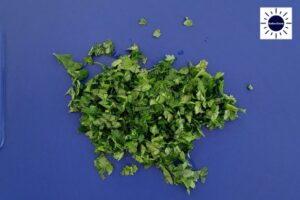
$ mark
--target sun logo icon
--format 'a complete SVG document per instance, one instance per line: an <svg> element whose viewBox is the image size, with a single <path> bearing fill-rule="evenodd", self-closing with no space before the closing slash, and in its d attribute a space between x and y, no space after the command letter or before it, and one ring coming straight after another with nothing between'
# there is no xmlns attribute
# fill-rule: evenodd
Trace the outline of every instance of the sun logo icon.
<svg viewBox="0 0 300 200"><path fill-rule="evenodd" d="M292 8L288 7L279 7L275 8L271 7L262 7L264 8L260 8L260 39L265 40L291 40L292 38Z"/></svg>

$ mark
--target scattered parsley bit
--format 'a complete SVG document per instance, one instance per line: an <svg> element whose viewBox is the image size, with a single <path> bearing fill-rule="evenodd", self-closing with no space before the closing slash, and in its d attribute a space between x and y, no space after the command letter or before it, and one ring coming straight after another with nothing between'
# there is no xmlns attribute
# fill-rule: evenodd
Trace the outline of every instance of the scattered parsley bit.
<svg viewBox="0 0 300 200"><path fill-rule="evenodd" d="M139 25L147 25L148 23L146 19L145 18L141 18L140 20L139 18Z"/></svg>
<svg viewBox="0 0 300 200"><path fill-rule="evenodd" d="M113 167L110 161L102 154L94 161L94 165L95 167L98 171L100 175L103 180L106 178L105 175L105 174L110 175L113 171Z"/></svg>
<svg viewBox="0 0 300 200"><path fill-rule="evenodd" d="M173 55L166 55L165 57L165 61L172 62L172 64L175 60L175 56Z"/></svg>
<svg viewBox="0 0 300 200"><path fill-rule="evenodd" d="M254 89L252 85L250 83L247 87L248 90L251 91Z"/></svg>
<svg viewBox="0 0 300 200"><path fill-rule="evenodd" d="M158 38L161 36L161 30L160 29L156 29L153 33L153 37Z"/></svg>
<svg viewBox="0 0 300 200"><path fill-rule="evenodd" d="M121 175L126 176L133 175L137 172L138 168L137 166L133 164L134 165L126 165L123 169L122 168Z"/></svg>
<svg viewBox="0 0 300 200"><path fill-rule="evenodd" d="M193 26L193 22L189 17L185 17L185 19L183 23L184 25L188 27Z"/></svg>
<svg viewBox="0 0 300 200"><path fill-rule="evenodd" d="M195 65L191 63L177 71L173 66L175 55L168 55L149 70L139 65L146 60L136 44L128 49L128 53L117 58L108 66L101 64L102 72L86 81L89 73L84 68L84 64L73 60L71 54L53 54L64 67L72 80L72 86L67 93L71 98L69 104L70 112L81 112L79 131L84 133L91 141L95 148L95 152L98 156L93 163L103 180L113 172L114 168L107 156L111 156L117 160L121 160L127 152L134 160L145 167L157 167L165 177L166 184L183 185L189 194L191 189L194 189L198 180L204 183L208 172L207 168L194 169L189 158L189 153L193 149L194 141L203 137L202 128L214 129L223 128L225 122L236 119L239 111L244 111L236 106L236 99L232 96L223 92L224 80L224 73L219 72L212 76L206 71L208 62L204 60ZM104 55L112 56L114 51L114 44L109 40L101 44L96 44L88 53L88 58L84 59L85 65L98 64L93 61L95 57ZM133 175L137 170L137 165L124 166L121 175Z"/></svg>
<svg viewBox="0 0 300 200"><path fill-rule="evenodd" d="M84 59L84 64L87 65L93 65L93 61L92 57L94 56L98 57L97 56L103 55L112 56L114 53L114 48L113 44L111 40L107 40L101 44L98 44L98 43L93 46L88 53L88 57L87 55Z"/></svg>

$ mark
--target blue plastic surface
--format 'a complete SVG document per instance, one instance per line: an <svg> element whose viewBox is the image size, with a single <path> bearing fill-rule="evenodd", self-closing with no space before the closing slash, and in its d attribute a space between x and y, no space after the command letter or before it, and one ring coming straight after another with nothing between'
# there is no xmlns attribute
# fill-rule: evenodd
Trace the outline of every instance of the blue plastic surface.
<svg viewBox="0 0 300 200"><path fill-rule="evenodd" d="M8 0L0 0L0 22L6 30L7 44L6 130L7 134L5 146L0 152L0 200L118 200L122 199L141 200L200 200L300 200L300 136L299 125L300 47L300 18L299 1L253 0L249 1L227 0L102 0L30 0L26 1ZM64 96L71 82L65 71L52 56L53 52L74 54L74 59L81 59L93 43L109 38L116 42L117 53L121 53L134 42L138 43L149 60L149 65L156 62L166 54L177 54L176 66L180 66L190 60L194 62L204 58L209 61L209 71L213 73L219 71L225 71L225 90L237 97L238 105L247 109L247 114L242 114L238 120L227 124L224 129L208 133L206 138L196 142L192 155L196 168L206 165L210 171L205 185L198 184L189 197L183 187L165 184L163 176L158 170L153 168L145 170L141 168L135 176L123 177L119 174L121 167L131 159L126 159L120 163L114 163L115 171L105 182L101 180L93 166L93 147L85 136L77 133L79 114L68 114L67 105L69 98ZM260 6L293 6L293 41L259 41L259 10ZM181 25L185 16L189 16L195 23L190 29ZM137 22L140 17L148 18L149 25L144 27L138 26ZM160 27L162 34L160 39L152 39L152 32ZM245 88L249 82L255 87L251 93Z"/></svg>
<svg viewBox="0 0 300 200"><path fill-rule="evenodd" d="M4 34L1 25L0 26L0 151L2 147L3 147L5 139L5 59L4 61L5 56L4 51L5 53L5 47Z"/></svg>

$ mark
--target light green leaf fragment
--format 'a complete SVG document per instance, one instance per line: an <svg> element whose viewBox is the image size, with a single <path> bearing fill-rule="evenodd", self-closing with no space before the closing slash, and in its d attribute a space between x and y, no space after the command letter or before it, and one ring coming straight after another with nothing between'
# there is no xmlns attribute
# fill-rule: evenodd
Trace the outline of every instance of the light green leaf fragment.
<svg viewBox="0 0 300 200"><path fill-rule="evenodd" d="M171 122L173 118L173 116L169 111L165 110L163 114L164 114L165 120L166 118L168 122Z"/></svg>
<svg viewBox="0 0 300 200"><path fill-rule="evenodd" d="M161 30L160 29L156 29L153 33L153 37L158 38L161 36Z"/></svg>
<svg viewBox="0 0 300 200"><path fill-rule="evenodd" d="M252 85L250 83L247 87L248 90L251 91L254 89Z"/></svg>
<svg viewBox="0 0 300 200"><path fill-rule="evenodd" d="M166 55L165 57L165 61L167 61L173 63L175 59L175 56L173 55Z"/></svg>
<svg viewBox="0 0 300 200"><path fill-rule="evenodd" d="M200 169L199 174L201 182L202 183L204 184L206 181L206 176L208 175L208 171L207 167L204 167Z"/></svg>
<svg viewBox="0 0 300 200"><path fill-rule="evenodd" d="M147 62L147 57L143 56L142 59L142 63L145 65Z"/></svg>
<svg viewBox="0 0 300 200"><path fill-rule="evenodd" d="M117 160L121 160L122 159L124 155L124 151L119 151L121 152L115 152L113 155L113 157Z"/></svg>
<svg viewBox="0 0 300 200"><path fill-rule="evenodd" d="M95 57L103 55L112 56L114 52L114 45L112 41L111 40L107 40L102 43L103 44L97 43L92 47L88 53L88 56L97 56Z"/></svg>
<svg viewBox="0 0 300 200"><path fill-rule="evenodd" d="M132 51L139 51L139 49L138 45L134 43L132 46L127 49L127 50Z"/></svg>
<svg viewBox="0 0 300 200"><path fill-rule="evenodd" d="M159 132L157 125L152 125L154 126L150 127L150 132L153 134L158 134Z"/></svg>
<svg viewBox="0 0 300 200"><path fill-rule="evenodd" d="M173 180L171 175L169 171L165 167L161 165L159 168L160 168L165 178L166 183L171 184L173 184Z"/></svg>
<svg viewBox="0 0 300 200"><path fill-rule="evenodd" d="M185 19L183 23L184 25L188 27L193 26L193 22L189 17L185 17Z"/></svg>
<svg viewBox="0 0 300 200"><path fill-rule="evenodd" d="M95 158L94 165L99 173L100 175L103 180L106 178L105 174L110 175L112 173L114 168L113 167L111 163L104 155L100 155L96 160Z"/></svg>
<svg viewBox="0 0 300 200"><path fill-rule="evenodd" d="M128 165L124 166L121 172L121 175L126 176L131 176L135 174L137 172L138 168L137 166L133 164L134 165Z"/></svg>
<svg viewBox="0 0 300 200"><path fill-rule="evenodd" d="M140 20L139 18L139 25L147 25L148 23L146 19L145 18L141 18Z"/></svg>
<svg viewBox="0 0 300 200"><path fill-rule="evenodd" d="M184 75L188 74L189 71L187 67L184 67L180 69L179 72Z"/></svg>
<svg viewBox="0 0 300 200"><path fill-rule="evenodd" d="M207 66L208 66L208 62L205 60L201 60L195 67L202 70L206 70Z"/></svg>

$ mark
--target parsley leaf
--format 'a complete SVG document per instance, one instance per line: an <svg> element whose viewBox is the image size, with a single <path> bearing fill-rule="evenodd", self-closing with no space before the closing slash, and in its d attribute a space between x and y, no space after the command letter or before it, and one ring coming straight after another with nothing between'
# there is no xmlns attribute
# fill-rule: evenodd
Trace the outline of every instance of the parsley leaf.
<svg viewBox="0 0 300 200"><path fill-rule="evenodd" d="M100 155L94 162L94 164L100 175L102 179L106 179L105 174L110 175L113 171L113 167L109 160L103 155Z"/></svg>
<svg viewBox="0 0 300 200"><path fill-rule="evenodd" d="M161 30L160 29L156 29L153 33L153 37L158 38L161 36Z"/></svg>
<svg viewBox="0 0 300 200"><path fill-rule="evenodd" d="M53 54L61 64L63 64L69 75L71 76L72 80L79 80L79 81L84 79L87 78L88 74L88 72L84 69L82 64L77 62L73 60L71 55L69 54Z"/></svg>
<svg viewBox="0 0 300 200"><path fill-rule="evenodd" d="M183 23L184 25L188 27L193 26L193 22L189 17L185 17L185 19Z"/></svg>
<svg viewBox="0 0 300 200"><path fill-rule="evenodd" d="M148 23L146 19L145 18L141 18L140 20L139 18L139 25L147 25Z"/></svg>
<svg viewBox="0 0 300 200"><path fill-rule="evenodd" d="M137 172L138 168L136 165L128 165L124 166L124 167L121 172L121 175L126 176L133 175Z"/></svg>
<svg viewBox="0 0 300 200"><path fill-rule="evenodd" d="M247 87L248 90L251 91L254 89L252 85L250 83Z"/></svg>
<svg viewBox="0 0 300 200"><path fill-rule="evenodd" d="M93 57L102 56L102 55L111 56L114 54L114 48L115 48L111 40L107 40L102 43L103 44L96 43L89 51L87 56L85 57L84 58L84 64L87 65L92 65L94 64Z"/></svg>

